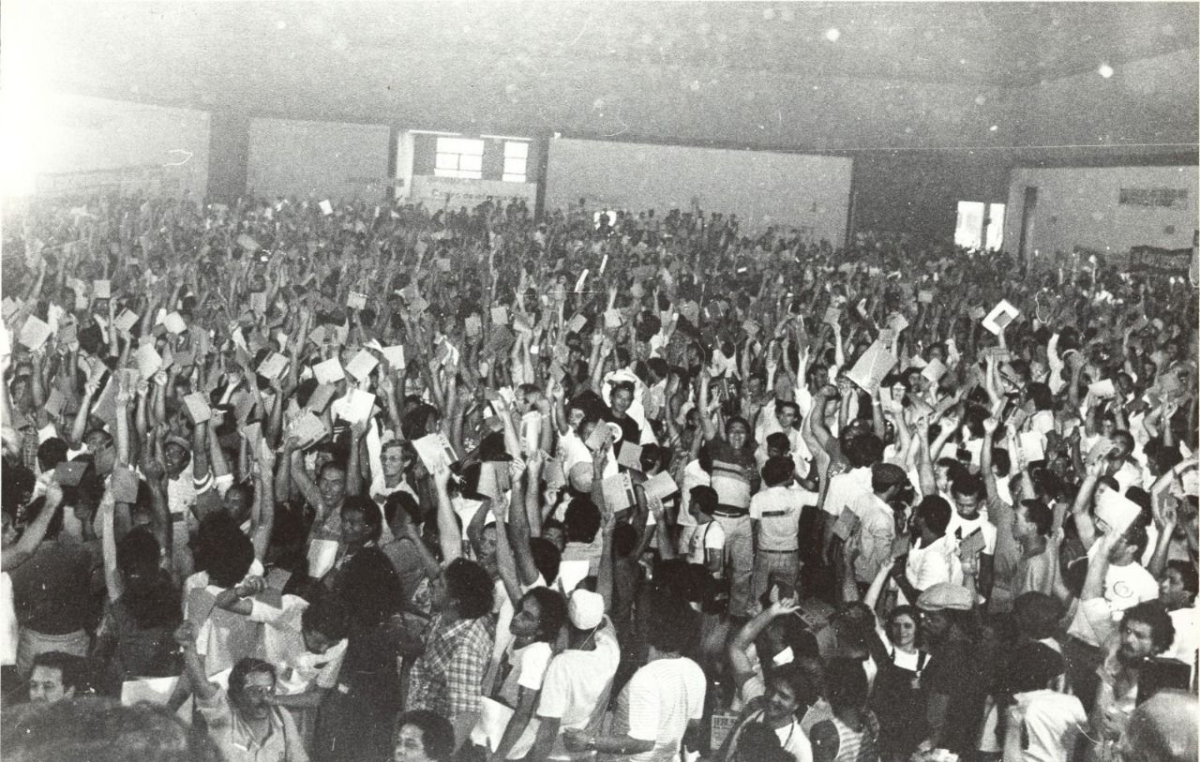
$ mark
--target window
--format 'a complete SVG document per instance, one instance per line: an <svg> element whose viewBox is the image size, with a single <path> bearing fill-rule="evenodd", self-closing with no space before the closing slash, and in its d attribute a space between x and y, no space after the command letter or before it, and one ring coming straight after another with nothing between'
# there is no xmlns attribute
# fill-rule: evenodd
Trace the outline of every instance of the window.
<svg viewBox="0 0 1200 762"><path fill-rule="evenodd" d="M504 148L504 164L502 180L506 182L519 182L523 183L527 181L527 175L528 143L519 141L505 141Z"/></svg>
<svg viewBox="0 0 1200 762"><path fill-rule="evenodd" d="M955 232L955 245L974 250L983 249L992 251L1000 250L1002 243L1004 212L1004 204L989 204L981 202L959 201L958 206L957 222Z"/></svg>
<svg viewBox="0 0 1200 762"><path fill-rule="evenodd" d="M484 146L484 140L443 137L437 137L435 176L472 179L482 179L482 161Z"/></svg>

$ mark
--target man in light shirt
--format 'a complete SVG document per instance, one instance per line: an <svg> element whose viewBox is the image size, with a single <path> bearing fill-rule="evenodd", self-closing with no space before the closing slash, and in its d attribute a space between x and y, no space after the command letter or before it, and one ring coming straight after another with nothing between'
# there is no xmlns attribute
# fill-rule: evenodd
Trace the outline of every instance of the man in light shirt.
<svg viewBox="0 0 1200 762"><path fill-rule="evenodd" d="M914 510L912 522L918 534L918 539L907 555L896 559L891 575L900 589L901 604L913 604L923 591L939 583L951 582L959 584L955 578L954 550L945 533L950 520L951 508L945 500L936 496L926 496Z"/></svg>
<svg viewBox="0 0 1200 762"><path fill-rule="evenodd" d="M791 487L795 467L789 458L770 458L762 470L763 483L768 487L751 497L750 516L756 544L753 576L751 586L751 595L755 600L764 594L772 582L782 584L787 591L795 590L799 572L798 536L800 519L804 508L817 506L818 496L806 490Z"/></svg>
<svg viewBox="0 0 1200 762"><path fill-rule="evenodd" d="M892 548L896 533L894 512L889 503L909 485L908 478L903 469L894 464L880 463L872 467L872 494L859 497L849 508L859 519L857 532L860 554L855 561L855 579L863 595L882 567L892 558Z"/></svg>

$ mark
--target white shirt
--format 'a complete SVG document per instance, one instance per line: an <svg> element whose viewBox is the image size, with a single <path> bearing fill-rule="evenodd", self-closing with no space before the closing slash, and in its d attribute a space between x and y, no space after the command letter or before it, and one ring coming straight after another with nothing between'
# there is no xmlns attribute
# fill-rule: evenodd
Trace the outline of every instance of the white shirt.
<svg viewBox="0 0 1200 762"><path fill-rule="evenodd" d="M954 547L946 535L923 547L913 546L908 553L906 567L906 578L919 591L924 591L935 584L945 582L954 582L953 571L956 565L954 561ZM900 597L904 603L915 605L915 601L909 601L900 590Z"/></svg>
<svg viewBox="0 0 1200 762"><path fill-rule="evenodd" d="M678 757L679 749L689 721L702 719L706 689L706 677L698 664L686 657L655 659L639 669L621 692L615 717L615 728L617 735L627 734L634 739L656 742L652 751L630 756L634 762L670 762Z"/></svg>
<svg viewBox="0 0 1200 762"><path fill-rule="evenodd" d="M1195 605L1177 610L1169 612L1175 631L1174 641L1169 649L1160 656L1175 659L1188 664L1194 664L1197 654L1197 649L1200 645L1197 635L1200 630L1200 612Z"/></svg>
<svg viewBox="0 0 1200 762"><path fill-rule="evenodd" d="M1028 747L1023 750L1022 757L1025 762L1065 762L1071 759L1082 727L1087 726L1087 715L1078 697L1046 689L1016 694L1015 699L1024 716L1023 731L1028 737Z"/></svg>
<svg viewBox="0 0 1200 762"><path fill-rule="evenodd" d="M291 595L283 595L281 609L252 599L251 621L263 623L263 648L267 660L279 669L279 685L281 693L288 695L303 693L312 685L325 689L336 687L349 640L344 638L321 654L308 651L302 636L302 615L309 605L304 599Z"/></svg>
<svg viewBox="0 0 1200 762"><path fill-rule="evenodd" d="M835 517L839 516L845 508L854 503L856 499L864 495L872 494L871 485L871 468L867 467L853 469L845 473L833 476L830 480L824 507L825 512Z"/></svg>
<svg viewBox="0 0 1200 762"><path fill-rule="evenodd" d="M726 538L724 527L718 521L711 521L706 524L699 526L691 536L687 554L689 563L707 566L706 556L708 550L723 550Z"/></svg>
<svg viewBox="0 0 1200 762"><path fill-rule="evenodd" d="M798 526L802 509L807 506L815 506L820 498L814 493L800 489L791 489L781 484L763 490L752 496L749 509L751 519L759 522L757 526L760 550L783 551L794 551L798 549Z"/></svg>
<svg viewBox="0 0 1200 762"><path fill-rule="evenodd" d="M550 755L550 759L567 760L573 759L562 743L562 731L569 729L587 729L593 718L603 711L602 702L606 699L620 659L620 651L612 621L607 621L595 635L595 648L590 651L570 649L558 655L551 661L544 678L536 716L542 718L556 718L560 720L560 731Z"/></svg>
<svg viewBox="0 0 1200 762"><path fill-rule="evenodd" d="M946 536L960 542L970 536L977 530L981 530L985 545L982 553L986 555L994 555L997 533L997 528L980 513L973 519L965 519L954 509L946 531Z"/></svg>
<svg viewBox="0 0 1200 762"><path fill-rule="evenodd" d="M1159 589L1156 579L1143 567L1135 562L1124 566L1118 566L1110 563L1105 576L1104 597L1108 604L1114 621L1121 621L1124 611L1142 602L1157 599L1159 595ZM1088 553L1089 563L1094 561L1100 547L1101 542L1094 542Z"/></svg>

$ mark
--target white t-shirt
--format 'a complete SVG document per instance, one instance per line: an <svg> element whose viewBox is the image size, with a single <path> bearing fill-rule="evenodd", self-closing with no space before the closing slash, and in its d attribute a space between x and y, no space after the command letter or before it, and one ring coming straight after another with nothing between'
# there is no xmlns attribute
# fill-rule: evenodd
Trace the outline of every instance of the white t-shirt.
<svg viewBox="0 0 1200 762"><path fill-rule="evenodd" d="M1168 612L1175 629L1175 636L1171 647L1160 656L1178 660L1188 664L1194 664L1199 644L1197 635L1200 630L1200 612L1195 605Z"/></svg>
<svg viewBox="0 0 1200 762"><path fill-rule="evenodd" d="M749 509L751 519L759 522L757 527L760 550L787 551L797 550L799 518L804 507L817 505L820 496L807 490L791 488L777 485L763 490L752 496Z"/></svg>
<svg viewBox="0 0 1200 762"><path fill-rule="evenodd" d="M1157 599L1159 595L1158 583L1146 569L1136 562L1123 566L1118 566L1110 563L1105 576L1104 597L1108 604L1114 621L1121 621L1124 611L1142 602ZM1097 540L1088 551L1089 563L1094 561L1101 544Z"/></svg>
<svg viewBox="0 0 1200 762"><path fill-rule="evenodd" d="M726 534L722 525L716 521L711 521L695 529L690 538L687 555L689 563L703 565L707 565L706 554L707 550L723 550L726 539Z"/></svg>
<svg viewBox="0 0 1200 762"><path fill-rule="evenodd" d="M494 597L495 604L493 611L498 613L492 653L493 664L498 664L512 643L513 637L509 628L515 613L515 607L519 602L512 601L508 595L506 587L500 579L495 582ZM522 587L522 595L535 587L548 587L543 577L540 573L534 583L526 587Z"/></svg>
<svg viewBox="0 0 1200 762"><path fill-rule="evenodd" d="M553 649L549 643L541 641L534 642L521 649L513 649L510 641L505 656L510 667L499 692L500 701L513 710L519 705L521 688L533 691L540 691L550 662L553 657ZM525 757L536 740L539 724L538 718L533 717L529 721L521 735L508 754L506 759L521 759ZM475 732L482 732L482 737L477 737L473 734L472 739L483 744L487 738L486 726L482 716Z"/></svg>
<svg viewBox="0 0 1200 762"><path fill-rule="evenodd" d="M608 620L595 635L595 649L588 651L570 649L558 655L551 661L544 678L536 715L540 718L556 718L560 720L560 733L550 754L550 759L567 760L573 758L562 743L562 731L569 729L587 729L598 709L602 710L620 659L620 650L613 625Z"/></svg>
<svg viewBox="0 0 1200 762"><path fill-rule="evenodd" d="M994 556L997 533L997 528L980 512L975 518L970 520L962 518L955 509L946 530L946 536L960 541L970 536L977 530L981 530L985 544L982 554Z"/></svg>
<svg viewBox="0 0 1200 762"><path fill-rule="evenodd" d="M266 660L275 665L278 671L280 692L285 695L302 694L312 685L328 690L336 686L349 640L344 638L321 654L308 651L302 636L302 617L309 604L303 599L293 595L283 595L281 609L251 598L252 609L249 620L264 624L262 644Z"/></svg>
<svg viewBox="0 0 1200 762"><path fill-rule="evenodd" d="M679 749L689 721L702 719L707 679L698 664L685 657L654 660L638 670L620 694L615 719L615 728L617 735L627 734L634 739L656 742L651 751L629 757L635 762L670 762L678 757Z"/></svg>
<svg viewBox="0 0 1200 762"><path fill-rule="evenodd" d="M825 512L835 517L840 515L844 509L854 503L856 499L862 496L871 494L871 469L867 467L853 469L845 473L833 476L830 480L824 507Z"/></svg>
<svg viewBox="0 0 1200 762"><path fill-rule="evenodd" d="M906 569L906 578L920 592L938 583L945 582L954 582L954 571L957 565L953 547L947 536L942 536L927 546L911 548L907 556ZM900 597L904 603L915 605L915 601L908 601L901 589Z"/></svg>
<svg viewBox="0 0 1200 762"><path fill-rule="evenodd" d="M1071 758L1082 727L1087 725L1087 715L1078 697L1046 689L1016 694L1015 699L1024 716L1023 733L1028 737L1028 746L1023 750L1022 757L1025 762L1062 762Z"/></svg>

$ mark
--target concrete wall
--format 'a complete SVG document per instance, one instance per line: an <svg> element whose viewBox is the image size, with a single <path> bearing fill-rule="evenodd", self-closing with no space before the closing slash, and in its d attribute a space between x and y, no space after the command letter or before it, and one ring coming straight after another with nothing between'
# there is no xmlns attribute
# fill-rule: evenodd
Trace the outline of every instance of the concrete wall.
<svg viewBox="0 0 1200 762"><path fill-rule="evenodd" d="M248 189L256 195L270 197L285 196L310 197L348 200L358 197L368 200L385 199L389 185L388 174L391 130L388 125L298 121L256 118L251 120L247 181Z"/></svg>
<svg viewBox="0 0 1200 762"><path fill-rule="evenodd" d="M546 195L547 209L564 208L585 199L587 207L599 210L604 207L637 211L652 209L664 216L671 208L690 209L695 198L704 211L738 214L744 231L761 230L772 224L808 228L814 240L826 239L838 246L844 239L847 220L852 164L849 158L567 139L550 140Z"/></svg>
<svg viewBox="0 0 1200 762"><path fill-rule="evenodd" d="M1036 250L1041 257L1053 256L1055 252L1070 253L1076 245L1102 252L1125 253L1134 245L1148 245L1172 249L1189 247L1197 224L1197 166L1129 167L1036 169L1018 168L1012 171L1005 225L1005 248L1016 253L1020 236L1026 187L1037 187L1037 200L1031 240L1027 245L1030 253ZM1143 190L1186 190L1187 198L1170 208L1120 203L1122 189Z"/></svg>

